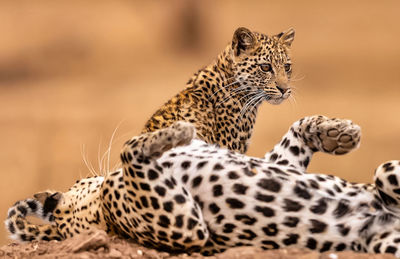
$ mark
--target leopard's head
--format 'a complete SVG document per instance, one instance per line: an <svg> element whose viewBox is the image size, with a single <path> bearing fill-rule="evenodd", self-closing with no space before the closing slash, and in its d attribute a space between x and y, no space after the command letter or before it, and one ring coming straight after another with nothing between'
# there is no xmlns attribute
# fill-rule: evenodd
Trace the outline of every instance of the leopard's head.
<svg viewBox="0 0 400 259"><path fill-rule="evenodd" d="M231 64L234 80L239 83L239 88L234 91L244 90L248 96L261 102L261 100L266 100L272 104L279 104L291 95L290 79L292 72L292 68L290 56L290 48L294 39L295 31L291 29L273 36L268 36L264 34L253 32L246 28L240 27L235 31L231 46Z"/></svg>

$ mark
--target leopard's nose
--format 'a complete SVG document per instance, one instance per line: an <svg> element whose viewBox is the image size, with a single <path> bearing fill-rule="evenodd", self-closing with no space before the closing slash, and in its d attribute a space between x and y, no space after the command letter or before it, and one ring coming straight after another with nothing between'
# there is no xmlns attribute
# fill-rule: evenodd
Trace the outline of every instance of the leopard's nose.
<svg viewBox="0 0 400 259"><path fill-rule="evenodd" d="M279 86L276 86L277 89L283 94L285 94L288 89L289 88L283 88Z"/></svg>

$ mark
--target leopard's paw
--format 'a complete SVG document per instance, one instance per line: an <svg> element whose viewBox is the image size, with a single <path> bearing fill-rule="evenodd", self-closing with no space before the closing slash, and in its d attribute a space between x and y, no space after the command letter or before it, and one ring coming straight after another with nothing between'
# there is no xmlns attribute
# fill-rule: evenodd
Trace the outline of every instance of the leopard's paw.
<svg viewBox="0 0 400 259"><path fill-rule="evenodd" d="M316 151L337 155L343 155L357 148L360 144L361 128L349 120L324 117L326 116L317 116L305 117L300 125L299 133L304 137L306 144Z"/></svg>
<svg viewBox="0 0 400 259"><path fill-rule="evenodd" d="M151 134L153 134L149 139L148 154L153 157L159 157L163 153L175 147L190 144L192 140L196 135L195 127L191 124L186 122L179 121L174 123L174 124L167 128L159 130Z"/></svg>

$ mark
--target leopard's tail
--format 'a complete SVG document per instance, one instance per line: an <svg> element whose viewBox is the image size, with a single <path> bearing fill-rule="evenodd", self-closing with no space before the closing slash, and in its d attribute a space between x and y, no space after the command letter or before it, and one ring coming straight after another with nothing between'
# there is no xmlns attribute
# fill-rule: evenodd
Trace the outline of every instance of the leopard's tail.
<svg viewBox="0 0 400 259"><path fill-rule="evenodd" d="M52 194L46 192L34 195L35 198L30 198L16 202L8 211L7 218L5 221L5 226L9 233L11 239L22 242L27 242L37 240L62 240L63 238L59 232L54 221L53 211L57 205L62 193L57 192ZM47 222L44 224L35 224L28 221L27 216L34 216Z"/></svg>

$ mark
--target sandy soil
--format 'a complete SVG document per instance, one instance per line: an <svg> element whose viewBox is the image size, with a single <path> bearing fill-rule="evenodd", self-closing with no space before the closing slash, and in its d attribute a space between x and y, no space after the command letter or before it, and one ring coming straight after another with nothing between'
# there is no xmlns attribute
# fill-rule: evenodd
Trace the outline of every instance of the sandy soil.
<svg viewBox="0 0 400 259"><path fill-rule="evenodd" d="M188 254L171 254L164 252L159 252L139 246L129 241L108 237L105 232L99 231L98 232L77 236L71 239L61 242L54 241L48 242L41 241L22 245L15 243L0 247L0 256L10 258L69 258L78 259L101 258L107 259L124 258L168 259L179 258L205 258L198 254L186 255ZM391 255L383 255L359 254L351 252L330 252L320 253L308 250L292 249L284 249L264 251L260 249L249 247L236 247L219 254L217 254L207 258L224 259L262 259L260 258L271 259L386 259L395 258Z"/></svg>
<svg viewBox="0 0 400 259"><path fill-rule="evenodd" d="M147 119L156 108L181 89L192 73L210 61L230 41L233 31L241 25L263 32L276 33L290 27L297 29L293 50L295 99L278 106L264 105L260 111L249 154L260 157L275 144L295 120L311 114L322 114L333 117L350 118L361 126L363 132L361 148L356 152L340 157L317 154L310 165L310 171L334 174L351 181L370 182L375 168L388 159L399 159L400 129L400 75L400 17L398 13L400 2L395 0L357 2L344 0L324 2L310 0L300 1L220 1L204 0L191 7L187 4L190 0L152 1L54 1L50 0L26 1L5 0L0 2L0 98L0 214L5 217L7 209L17 200L29 197L34 193L47 189L65 191L78 179L93 172L100 173L118 165L119 150L125 140L139 132ZM52 252L71 251L67 242L58 243L2 246L2 253L39 255ZM95 252L105 256L113 253L126 255L124 248L136 255L137 248L125 241L106 239L109 243ZM256 254L289 258L299 252L283 250ZM0 224L0 245L9 243L3 224ZM231 254L255 253L253 249L239 248L226 252ZM165 254L159 254L140 248L144 254L162 258ZM309 253L303 258L317 258L326 254ZM103 155L110 145L112 149L110 159ZM90 257L91 253L81 252L73 255ZM118 128L111 145L109 139Z"/></svg>

